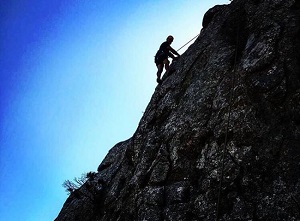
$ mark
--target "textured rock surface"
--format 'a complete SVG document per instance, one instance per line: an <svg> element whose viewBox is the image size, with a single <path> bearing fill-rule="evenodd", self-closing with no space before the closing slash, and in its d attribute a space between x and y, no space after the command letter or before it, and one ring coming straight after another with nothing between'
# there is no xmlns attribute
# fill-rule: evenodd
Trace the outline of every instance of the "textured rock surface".
<svg viewBox="0 0 300 221"><path fill-rule="evenodd" d="M220 220L258 220L287 221L300 220L300 5L298 0L233 0L230 5L216 6L208 11L203 20L203 28L199 37L172 68L177 70L165 79L162 85L158 86L133 137L114 146L100 165L96 176L68 197L56 221L72 221L145 220L152 221L167 220L182 221L205 220L215 220L218 213Z"/></svg>

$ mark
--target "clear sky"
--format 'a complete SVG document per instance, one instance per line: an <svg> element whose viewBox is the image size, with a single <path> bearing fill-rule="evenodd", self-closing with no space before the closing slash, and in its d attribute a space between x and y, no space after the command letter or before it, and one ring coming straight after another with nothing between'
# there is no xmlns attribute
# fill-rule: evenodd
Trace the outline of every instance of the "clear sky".
<svg viewBox="0 0 300 221"><path fill-rule="evenodd" d="M140 119L156 87L156 69L153 59L159 46L170 33L174 36L173 48L178 49L201 31L203 14L215 4L229 4L228 0L113 0L108 1L98 0L11 0L0 2L0 142L0 221L36 221L53 220L58 214L68 196L61 184L66 180L81 176L83 172L95 171L111 147L117 143L131 137L137 128ZM186 47L178 52L183 53Z"/></svg>

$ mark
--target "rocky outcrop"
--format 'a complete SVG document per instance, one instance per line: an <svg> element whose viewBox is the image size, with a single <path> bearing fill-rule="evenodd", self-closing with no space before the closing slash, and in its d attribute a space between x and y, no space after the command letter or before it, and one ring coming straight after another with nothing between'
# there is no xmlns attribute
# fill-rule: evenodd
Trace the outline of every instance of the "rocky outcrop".
<svg viewBox="0 0 300 221"><path fill-rule="evenodd" d="M228 5L215 6L207 12L203 20L203 28L198 38L172 67L173 73L165 78L162 84L158 85L134 135L129 139L114 146L100 165L97 174L88 180L84 185L69 196L56 220L61 221L83 221L146 220L151 221L168 220L172 221L215 220L258 220L287 221L300 220L300 53L300 13L299 0L234 0Z"/></svg>

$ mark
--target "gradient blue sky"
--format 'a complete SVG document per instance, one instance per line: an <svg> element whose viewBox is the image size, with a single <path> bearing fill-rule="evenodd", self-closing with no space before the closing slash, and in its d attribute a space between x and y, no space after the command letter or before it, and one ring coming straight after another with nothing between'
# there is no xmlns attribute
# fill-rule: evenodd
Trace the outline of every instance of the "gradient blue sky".
<svg viewBox="0 0 300 221"><path fill-rule="evenodd" d="M228 4L229 0L117 0L104 1L100 0L11 0L0 2L0 9L0 146L0 221L34 221L53 220L58 214L68 196L61 184L67 179L71 180L85 172L96 171L98 166L113 145L132 136L156 87L156 69L153 58L159 46L170 33L176 38L172 45L176 50L200 32L203 15L208 9L217 4ZM183 54L185 48L178 52Z"/></svg>

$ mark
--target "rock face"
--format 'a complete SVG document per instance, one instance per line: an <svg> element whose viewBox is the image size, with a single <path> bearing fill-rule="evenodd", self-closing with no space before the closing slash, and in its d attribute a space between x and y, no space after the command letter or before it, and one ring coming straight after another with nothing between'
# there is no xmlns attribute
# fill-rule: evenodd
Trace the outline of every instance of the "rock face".
<svg viewBox="0 0 300 221"><path fill-rule="evenodd" d="M88 180L84 185L69 196L55 221L123 221L144 220L153 221L240 220L287 221L300 220L300 5L298 0L234 0L228 5L215 6L206 13L203 20L203 28L198 38L172 67L175 71L164 79L162 84L158 85L133 137L114 146L100 165L97 174Z"/></svg>

